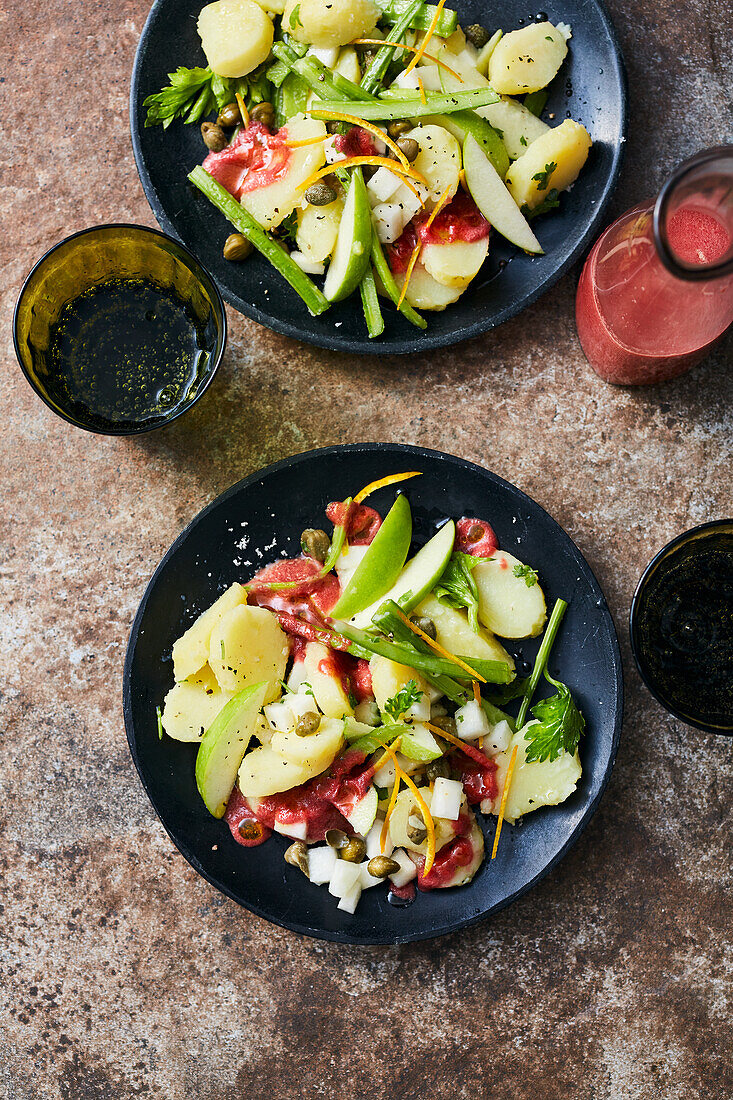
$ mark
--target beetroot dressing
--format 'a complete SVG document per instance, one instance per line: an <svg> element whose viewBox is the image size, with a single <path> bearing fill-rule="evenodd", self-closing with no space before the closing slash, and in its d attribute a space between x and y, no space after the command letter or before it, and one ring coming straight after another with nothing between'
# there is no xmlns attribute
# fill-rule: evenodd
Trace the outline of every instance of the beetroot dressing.
<svg viewBox="0 0 733 1100"><path fill-rule="evenodd" d="M287 135L286 127L272 135L266 126L253 121L247 127L240 130L232 144L220 152L210 152L203 162L203 168L239 201L244 194L270 185L285 176L292 154L286 143Z"/></svg>
<svg viewBox="0 0 733 1100"><path fill-rule="evenodd" d="M457 241L474 242L488 237L490 232L490 224L482 215L471 197L461 190L450 203L443 208L429 226L430 213L419 214L406 226L401 235L393 244L387 246L387 254L391 270L396 274L405 273L410 259L419 238L422 244L443 244Z"/></svg>

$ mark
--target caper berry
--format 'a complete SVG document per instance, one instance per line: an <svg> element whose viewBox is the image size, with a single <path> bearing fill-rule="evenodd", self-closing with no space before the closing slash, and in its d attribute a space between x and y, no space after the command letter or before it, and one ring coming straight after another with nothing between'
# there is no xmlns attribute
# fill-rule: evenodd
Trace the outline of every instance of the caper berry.
<svg viewBox="0 0 733 1100"><path fill-rule="evenodd" d="M298 718L295 728L295 732L297 736L302 737L308 736L314 734L319 728L321 719L318 714L312 712L308 712Z"/></svg>
<svg viewBox="0 0 733 1100"><path fill-rule="evenodd" d="M336 828L327 830L325 835L326 843L332 848L339 850L343 849L349 842L349 838L347 834L341 830Z"/></svg>
<svg viewBox="0 0 733 1100"><path fill-rule="evenodd" d="M252 121L257 122L270 128L274 127L275 123L275 113L272 103L264 101L253 107L250 113L250 117Z"/></svg>
<svg viewBox="0 0 733 1100"><path fill-rule="evenodd" d="M378 855L370 860L367 866L369 874L377 878L383 878L396 873L400 870L400 864L395 860L383 855Z"/></svg>
<svg viewBox="0 0 733 1100"><path fill-rule="evenodd" d="M479 50L488 42L490 37L488 32L481 24L473 24L465 29L465 35L468 41Z"/></svg>
<svg viewBox="0 0 733 1100"><path fill-rule="evenodd" d="M308 853L307 845L302 841L295 841L286 851L284 855L285 861L289 864L298 867L307 877L309 876Z"/></svg>
<svg viewBox="0 0 733 1100"><path fill-rule="evenodd" d="M406 120L402 119L403 120L396 120L388 124L387 129L388 135L394 139L397 139L413 128L413 124Z"/></svg>
<svg viewBox="0 0 733 1100"><path fill-rule="evenodd" d="M402 137L398 139L397 144L409 162L413 162L418 156L420 151L420 147L417 141L412 138Z"/></svg>
<svg viewBox="0 0 733 1100"><path fill-rule="evenodd" d="M406 834L411 841L416 844L420 844L424 842L427 836L427 831L424 820L420 811L416 809L411 812L406 827Z"/></svg>
<svg viewBox="0 0 733 1100"><path fill-rule="evenodd" d="M449 734L456 736L457 734L457 725L454 718L447 716L441 717L431 718L431 725L435 726Z"/></svg>
<svg viewBox="0 0 733 1100"><path fill-rule="evenodd" d="M214 152L221 152L228 144L228 139L222 128L215 123L209 122L203 122L201 125L201 133L207 148Z"/></svg>
<svg viewBox="0 0 733 1100"><path fill-rule="evenodd" d="M340 854L341 858L349 862L356 863L362 862L366 853L366 843L361 837L351 837L345 846L340 849Z"/></svg>
<svg viewBox="0 0 733 1100"><path fill-rule="evenodd" d="M301 536L301 548L304 554L321 562L325 561L329 553L331 542L329 537L326 532L321 529L305 529Z"/></svg>
<svg viewBox="0 0 733 1100"><path fill-rule="evenodd" d="M223 255L226 260L233 262L240 262L246 259L253 251L253 246L249 240L241 234L236 233L230 235L226 240L223 249Z"/></svg>
<svg viewBox="0 0 733 1100"><path fill-rule="evenodd" d="M238 103L234 101L222 108L216 120L218 126L225 128L232 128L242 123L242 117Z"/></svg>
<svg viewBox="0 0 733 1100"><path fill-rule="evenodd" d="M336 197L336 193L334 189L322 180L310 186L305 193L305 199L310 205L319 206L325 206L335 201Z"/></svg>
<svg viewBox="0 0 733 1100"><path fill-rule="evenodd" d="M433 761L428 762L425 768L425 775L430 784L440 777L445 778L450 778L450 768L448 762L443 756Z"/></svg>
<svg viewBox="0 0 733 1100"><path fill-rule="evenodd" d="M436 628L434 622L430 618L419 616L414 616L410 618L412 623L432 640L436 640L437 634Z"/></svg>

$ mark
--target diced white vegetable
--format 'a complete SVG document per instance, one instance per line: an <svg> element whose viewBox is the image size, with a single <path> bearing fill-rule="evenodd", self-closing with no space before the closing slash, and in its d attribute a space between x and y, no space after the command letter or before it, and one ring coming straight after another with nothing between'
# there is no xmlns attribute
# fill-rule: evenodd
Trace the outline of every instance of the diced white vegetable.
<svg viewBox="0 0 733 1100"><path fill-rule="evenodd" d="M289 705L283 701L267 704L262 710L271 728L275 730L287 733L291 732L294 728L296 719Z"/></svg>
<svg viewBox="0 0 733 1100"><path fill-rule="evenodd" d="M419 699L411 705L406 714L406 718L415 722L426 722L430 720L431 712L431 701L426 692L422 693Z"/></svg>
<svg viewBox="0 0 733 1100"><path fill-rule="evenodd" d="M384 167L379 167L367 184L367 191L372 205L387 202L392 196L400 185L401 181L397 175Z"/></svg>
<svg viewBox="0 0 733 1100"><path fill-rule="evenodd" d="M397 191L393 194L391 202L401 207L405 225L422 209L422 202L405 184L401 184ZM416 185L418 191L423 192L427 190L420 184Z"/></svg>
<svg viewBox="0 0 733 1100"><path fill-rule="evenodd" d="M400 870L389 876L392 883L399 888L405 886L416 877L417 873L416 867L404 849L396 849L391 856L400 866Z"/></svg>
<svg viewBox="0 0 733 1100"><path fill-rule="evenodd" d="M284 704L289 707L294 717L295 721L299 718L306 714L318 714L318 708L312 693L306 691L300 692L296 694L289 694Z"/></svg>
<svg viewBox="0 0 733 1100"><path fill-rule="evenodd" d="M377 205L373 208L373 218L379 240L383 244L392 244L400 237L404 227L404 213L402 207L395 203L384 202Z"/></svg>
<svg viewBox="0 0 733 1100"><path fill-rule="evenodd" d="M463 784L459 781L439 777L435 780L431 804L431 816L445 819L454 822L459 816L463 791Z"/></svg>
<svg viewBox="0 0 733 1100"><path fill-rule="evenodd" d="M338 903L337 908L353 915L360 899L362 888L360 882L356 882L358 883L347 893L342 896Z"/></svg>
<svg viewBox="0 0 733 1100"><path fill-rule="evenodd" d="M475 700L471 700L456 711L455 717L458 735L462 740L473 741L485 736L491 732L491 725L482 707Z"/></svg>
<svg viewBox="0 0 733 1100"><path fill-rule="evenodd" d="M350 892L360 881L361 873L359 864L354 863L344 860L338 859L332 871L329 886L329 893L336 897L342 898Z"/></svg>
<svg viewBox="0 0 733 1100"><path fill-rule="evenodd" d="M481 747L487 755L492 756L505 751L508 747L512 737L512 731L507 721L503 720L494 725L489 734L485 736Z"/></svg>
<svg viewBox="0 0 733 1100"><path fill-rule="evenodd" d="M309 880L317 885L322 885L330 882L331 877L338 861L336 850L326 845L325 846L311 847L308 853Z"/></svg>
<svg viewBox="0 0 733 1100"><path fill-rule="evenodd" d="M565 39L567 43L572 36L572 29L570 25L563 22L559 22L555 24L555 28Z"/></svg>
<svg viewBox="0 0 733 1100"><path fill-rule="evenodd" d="M298 251L294 251L289 254L293 260L301 270L308 274L321 275L325 273L325 264L321 261L317 262L310 259L302 253Z"/></svg>
<svg viewBox="0 0 733 1100"><path fill-rule="evenodd" d="M380 717L378 708L374 700L365 700L356 706L353 714L358 722L369 726L374 727L380 724Z"/></svg>
<svg viewBox="0 0 733 1100"><path fill-rule="evenodd" d="M394 847L390 839L389 831L385 839L385 848L383 853L381 846L381 834L383 823L381 820L377 820L369 831L366 836L366 855L368 860L380 855L391 856Z"/></svg>
<svg viewBox="0 0 733 1100"><path fill-rule="evenodd" d="M310 46L307 51L307 56L313 56L320 60L326 68L333 70L336 66L339 55L339 50L338 46L328 47L322 47Z"/></svg>
<svg viewBox="0 0 733 1100"><path fill-rule="evenodd" d="M419 89L418 79L418 75L414 69L409 73L403 70L395 78L392 83L392 87L415 90ZM422 79L422 74L419 78Z"/></svg>
<svg viewBox="0 0 733 1100"><path fill-rule="evenodd" d="M368 860L359 865L361 877L360 878L360 884L362 889L367 889L380 884L384 881L382 878L376 877L371 875L368 870Z"/></svg>
<svg viewBox="0 0 733 1100"><path fill-rule="evenodd" d="M298 840L305 841L307 837L307 821L285 824L276 821L273 826L273 831L290 838Z"/></svg>

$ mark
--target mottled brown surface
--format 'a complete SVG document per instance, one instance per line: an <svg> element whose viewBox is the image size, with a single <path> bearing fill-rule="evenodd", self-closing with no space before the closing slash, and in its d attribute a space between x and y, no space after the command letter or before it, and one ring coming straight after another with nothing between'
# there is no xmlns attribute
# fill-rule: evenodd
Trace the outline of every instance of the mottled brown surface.
<svg viewBox="0 0 733 1100"><path fill-rule="evenodd" d="M164 433L130 441L90 437L67 428L38 402L15 368L8 321L19 283L35 257L62 235L102 219L152 222L135 173L127 126L128 75L147 0L36 5L10 0L0 18L0 31L13 56L2 66L3 374L0 462L6 492L1 524L2 886L0 937L0 1093L9 1100L123 1100L135 1096L212 1100L379 1097L618 1100L729 1100L733 1093L730 811L731 742L695 733L667 717L642 689L630 664L625 625L633 583L654 550L691 524L732 512L730 345L688 377L644 393L609 389L588 370L574 337L572 274L550 296L488 338L419 359L363 361L298 346L232 314L230 346L217 383L193 413ZM212 890L173 849L146 800L127 753L120 704L122 658L129 624L147 579L166 547L200 507L242 475L297 450L356 439L396 439L439 447L485 464L536 497L570 531L597 571L621 628L628 683L627 721L616 771L600 811L574 851L547 880L510 910L465 933L411 948L352 949L304 940L254 919ZM731 133L726 104L733 79L730 8L725 1L612 4L630 69L632 126L617 211L651 191L676 160Z"/></svg>

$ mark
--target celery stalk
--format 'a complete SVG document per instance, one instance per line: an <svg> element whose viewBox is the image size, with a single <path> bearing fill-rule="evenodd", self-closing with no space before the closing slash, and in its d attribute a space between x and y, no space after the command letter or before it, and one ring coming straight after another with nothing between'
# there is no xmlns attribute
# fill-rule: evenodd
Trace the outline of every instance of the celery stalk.
<svg viewBox="0 0 733 1100"><path fill-rule="evenodd" d="M383 4L383 13L381 21L390 24L396 23L411 5L411 0L386 0ZM458 16L456 11L444 8L441 12L434 33L440 37L447 37L455 31L458 24ZM430 26L437 10L435 5L426 4L413 16L410 26L414 29L427 30Z"/></svg>
<svg viewBox="0 0 733 1100"><path fill-rule="evenodd" d="M385 327L377 292L376 284L371 266L370 266L360 286L360 290L364 314L369 337L374 338L382 334Z"/></svg>
<svg viewBox="0 0 733 1100"><path fill-rule="evenodd" d="M382 82L395 52L395 48L390 46L384 46L379 48L373 60L362 77L361 86L364 90L370 93L375 93ZM400 42L423 7L423 0L412 0L412 3L408 3L405 10L395 23L389 35L391 40Z"/></svg>

